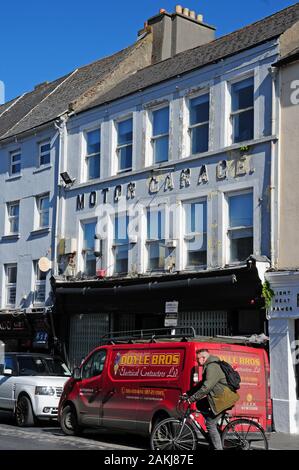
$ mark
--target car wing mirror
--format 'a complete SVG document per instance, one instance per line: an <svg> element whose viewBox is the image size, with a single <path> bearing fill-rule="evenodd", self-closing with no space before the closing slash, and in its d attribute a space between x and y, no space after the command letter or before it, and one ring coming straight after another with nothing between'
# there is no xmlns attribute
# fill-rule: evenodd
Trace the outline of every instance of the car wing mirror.
<svg viewBox="0 0 299 470"><path fill-rule="evenodd" d="M5 368L3 374L4 375L11 376L13 374L13 370L9 368Z"/></svg>
<svg viewBox="0 0 299 470"><path fill-rule="evenodd" d="M72 375L72 376L74 379L75 380L81 380L81 369L76 367L77 368L74 368Z"/></svg>

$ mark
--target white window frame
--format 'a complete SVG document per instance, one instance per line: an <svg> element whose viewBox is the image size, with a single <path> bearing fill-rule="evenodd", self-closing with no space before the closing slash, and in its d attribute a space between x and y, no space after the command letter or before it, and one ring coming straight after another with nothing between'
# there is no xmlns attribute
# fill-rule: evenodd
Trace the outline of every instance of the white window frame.
<svg viewBox="0 0 299 470"><path fill-rule="evenodd" d="M234 121L233 116L249 110L249 109L253 109L253 136L251 140L254 140L255 136L255 121L256 117L255 106L255 96L254 98L255 90L255 75L253 71L251 71L246 73L239 75L227 81L227 100L226 100L228 108L227 119L228 123L227 136L229 139L227 145L241 144L243 142L234 142ZM244 81L252 78L253 82L253 106L240 111L232 112L232 103L233 89L232 91L233 86Z"/></svg>
<svg viewBox="0 0 299 470"><path fill-rule="evenodd" d="M47 139L43 141L38 143L38 166L41 167L49 166L51 163L51 143L50 139ZM49 155L49 162L43 163L42 164L41 160L44 155ZM42 147L46 145L49 145L49 150L47 151L42 151Z"/></svg>
<svg viewBox="0 0 299 470"><path fill-rule="evenodd" d="M252 194L253 204L253 215L252 213L253 226L247 227L248 226L240 227L235 227L233 230L247 229L252 228L253 248L253 254L257 253L256 252L257 241L256 238L257 235L255 215L254 211L255 203L255 190L254 186L247 186L247 187L235 189L229 189L223 193L224 199L224 211L225 219L224 228L225 244L224 242L225 250L225 264L230 265L237 265L245 262L242 260L232 262L230 261L231 245L231 239L229 235L230 228L229 227L229 198L232 196L237 196L247 194Z"/></svg>
<svg viewBox="0 0 299 470"><path fill-rule="evenodd" d="M209 151L211 147L211 87L207 88L200 89L200 92L188 95L185 99L185 105L187 109L187 123L188 145L188 154L191 156L196 156L196 155L200 156L201 154ZM191 114L191 100L198 98L207 95L209 99L209 121L197 124L192 125L190 124ZM206 151L198 153L192 153L192 129L206 125L208 123L208 148Z"/></svg>
<svg viewBox="0 0 299 470"><path fill-rule="evenodd" d="M95 233L97 229L97 218L87 218L85 219L80 219L79 222L79 231L78 235L79 245L79 249L78 253L79 253L78 259L77 261L78 265L77 267L78 271L85 272L85 264L86 262L85 257L86 251L85 253L84 242L84 225L92 223L96 223L96 228ZM93 274L96 275L96 272Z"/></svg>
<svg viewBox="0 0 299 470"><path fill-rule="evenodd" d="M21 168L21 163L22 157L21 150L17 150L10 152L10 171L9 173L11 177L18 176L21 174L22 166ZM13 167L19 164L20 166L20 170L17 172L13 172ZM19 155L19 159L17 161L13 162L13 157L17 156L15 155Z"/></svg>
<svg viewBox="0 0 299 470"><path fill-rule="evenodd" d="M38 277L38 273L40 270L38 264L38 260L34 260L33 262L34 278L34 297L33 304L36 305L44 305L46 300L46 287L47 279L43 280L38 280L37 277ZM43 288L44 290L44 300L42 301L38 301L37 298L37 293L39 288Z"/></svg>
<svg viewBox="0 0 299 470"><path fill-rule="evenodd" d="M49 200L49 206L50 204L50 193L43 193L45 194L38 195L35 197L36 203L37 215L36 224L36 228L39 229L46 229L50 227L50 206L49 208L46 212L46 210L41 210L40 207L41 200L44 199L48 198ZM48 212L48 225L41 225L41 222L42 214Z"/></svg>
<svg viewBox="0 0 299 470"><path fill-rule="evenodd" d="M13 201L11 202L7 202L7 229L6 231L7 235L16 235L19 233L20 213L20 201ZM18 216L16 216L10 215L10 208L14 206L18 206L19 210L19 212ZM18 231L11 231L12 220L13 220L16 219L18 220Z"/></svg>
<svg viewBox="0 0 299 470"><path fill-rule="evenodd" d="M134 117L133 113L125 116L123 116L114 120L114 123L116 135L116 146L115 150L116 158L116 173L118 174L127 173L133 170L133 163L134 141ZM118 142L118 132L119 134L118 128L119 124L130 119L132 122L132 141L129 143L119 145ZM132 156L131 167L129 168L124 169L120 169L120 163L119 150L122 148L127 147L129 146L133 147L132 148Z"/></svg>
<svg viewBox="0 0 299 470"><path fill-rule="evenodd" d="M149 209L151 213L158 211L164 211L164 232L165 238L161 239L165 241L165 260L167 257L168 250L166 246L166 242L169 237L169 212L167 202L163 201L157 205L153 205L149 204L144 211L144 218L145 228L144 232L145 236L145 240L144 247L145 245L144 268L145 273L160 273L165 271L165 263L163 267L159 269L153 270L149 269L149 245L154 243L159 242L159 239L148 239L148 221L147 214Z"/></svg>
<svg viewBox="0 0 299 470"><path fill-rule="evenodd" d="M183 216L181 220L183 221L183 269L187 271L190 270L200 270L207 269L208 263L208 257L209 253L208 244L208 229L209 211L208 196L203 196L180 201L182 205ZM204 201L206 204L206 225L207 229L206 234L207 241L206 254L206 263L202 265L198 265L192 266L187 264L187 258L188 254L187 243L191 236L196 236L201 234L198 232L193 232L189 234L185 234L186 224L186 204L199 203Z"/></svg>
<svg viewBox="0 0 299 470"><path fill-rule="evenodd" d="M126 276L129 274L131 265L131 246L129 234L128 232L130 227L130 212L128 211L124 211L116 212L115 210L115 212L111 217L113 229L112 240L112 244L111 249L112 247L113 267L113 275L117 277L118 276ZM128 247L128 267L127 272L121 272L123 273L118 272L117 273L115 269L116 265L115 249L120 246L124 246L125 245L129 246ZM115 240L115 223L116 217L120 218L121 217L128 217L127 236L127 243L117 243Z"/></svg>
<svg viewBox="0 0 299 470"><path fill-rule="evenodd" d="M171 118L171 104L169 100L162 102L158 105L149 109L148 118L150 125L150 134L151 154L151 158L150 165L158 165L167 164L171 160L170 151L171 124L170 122ZM153 136L154 124L154 113L165 108L169 108L169 126L168 133ZM155 162L155 141L162 138L168 136L168 156L167 160L160 162Z"/></svg>
<svg viewBox="0 0 299 470"><path fill-rule="evenodd" d="M97 120L85 125L80 127L79 130L80 135L79 138L80 156L81 164L79 170L79 178L78 178L81 183L85 183L88 182L92 183L97 180L102 178L103 172L103 164L101 156L104 154L103 141L103 129L102 127L104 123L103 119ZM93 179L89 180L88 177L88 168L86 159L87 149L87 133L95 130L100 130L100 178Z"/></svg>
<svg viewBox="0 0 299 470"><path fill-rule="evenodd" d="M11 264L6 264L5 267L5 306L8 308L14 308L16 305L17 282L17 274L18 276L17 269L17 265L18 264L15 263ZM12 268L16 268L16 282L14 283L9 283L8 280L9 274L9 270ZM14 303L10 303L8 302L9 296L9 290L11 289L15 289L15 301Z"/></svg>
<svg viewBox="0 0 299 470"><path fill-rule="evenodd" d="M97 127L93 129L86 129L84 134L85 142L85 160L86 182L92 182L97 179L101 178L101 147L102 143L101 132L101 127ZM87 146L88 138L87 134L88 134L95 131L99 131L100 137L100 149L99 153L87 154ZM98 156L99 160L99 169L100 175L95 178L89 178L88 172L89 164L89 159Z"/></svg>

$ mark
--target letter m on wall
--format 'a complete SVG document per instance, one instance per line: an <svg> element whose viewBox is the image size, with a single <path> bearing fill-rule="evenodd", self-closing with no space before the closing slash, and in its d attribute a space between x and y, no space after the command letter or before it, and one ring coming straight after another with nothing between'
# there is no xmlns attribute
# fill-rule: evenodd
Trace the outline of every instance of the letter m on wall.
<svg viewBox="0 0 299 470"><path fill-rule="evenodd" d="M84 209L84 194L80 195L77 195L77 199L76 208L78 210L80 210Z"/></svg>

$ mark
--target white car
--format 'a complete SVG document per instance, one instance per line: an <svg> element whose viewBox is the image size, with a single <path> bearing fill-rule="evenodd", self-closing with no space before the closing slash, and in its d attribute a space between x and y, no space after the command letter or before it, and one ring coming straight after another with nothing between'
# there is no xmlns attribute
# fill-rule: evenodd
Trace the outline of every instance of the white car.
<svg viewBox="0 0 299 470"><path fill-rule="evenodd" d="M0 363L0 410L13 411L18 426L33 426L37 419L57 419L59 401L65 383L72 374L61 359L53 357L49 355L36 353L6 353L4 358Z"/></svg>

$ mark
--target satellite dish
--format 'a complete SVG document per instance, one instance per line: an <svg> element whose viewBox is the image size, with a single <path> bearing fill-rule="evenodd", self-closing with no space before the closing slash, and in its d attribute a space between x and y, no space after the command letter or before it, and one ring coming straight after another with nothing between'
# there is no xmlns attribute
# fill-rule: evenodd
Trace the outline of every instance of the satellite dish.
<svg viewBox="0 0 299 470"><path fill-rule="evenodd" d="M38 266L41 272L46 272L50 270L51 268L51 261L46 257L41 257L38 262Z"/></svg>

